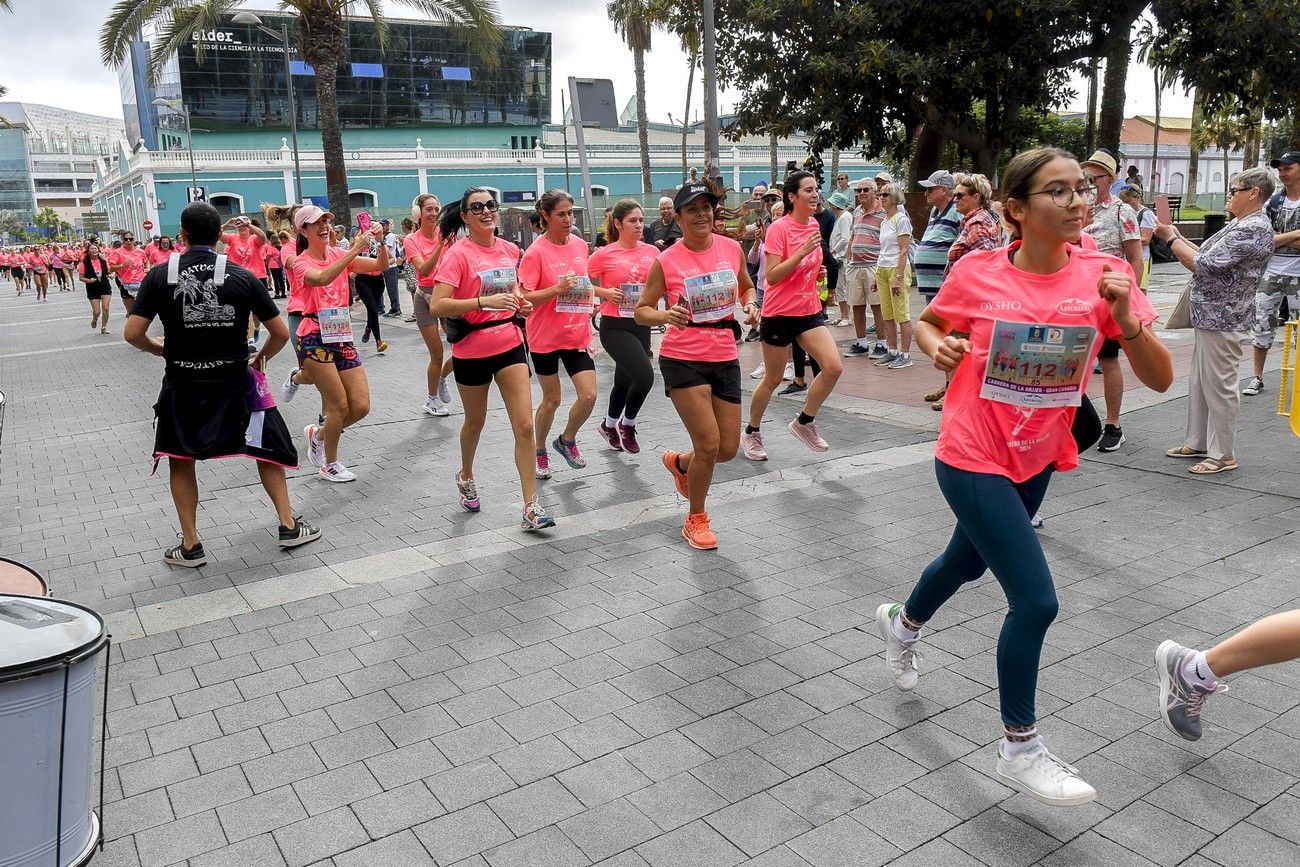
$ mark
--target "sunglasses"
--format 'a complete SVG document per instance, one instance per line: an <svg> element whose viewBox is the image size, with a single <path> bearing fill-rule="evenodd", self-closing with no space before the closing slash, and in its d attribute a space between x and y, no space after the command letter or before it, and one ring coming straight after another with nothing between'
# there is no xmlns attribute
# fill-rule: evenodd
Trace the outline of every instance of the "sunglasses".
<svg viewBox="0 0 1300 867"><path fill-rule="evenodd" d="M474 214L481 214L486 210L490 212L497 212L499 208L499 203L494 199L490 199L485 202L473 202L468 204L468 210Z"/></svg>

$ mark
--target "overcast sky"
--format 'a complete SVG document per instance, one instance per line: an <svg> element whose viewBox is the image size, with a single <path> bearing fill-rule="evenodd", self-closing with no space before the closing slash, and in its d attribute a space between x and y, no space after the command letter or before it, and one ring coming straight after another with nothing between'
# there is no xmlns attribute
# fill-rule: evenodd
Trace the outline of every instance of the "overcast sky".
<svg viewBox="0 0 1300 867"><path fill-rule="evenodd" d="M98 32L113 0L13 0L14 14L0 13L0 82L10 90L6 99L40 103L97 114L121 117L121 101L115 72L99 64ZM602 0L498 0L504 23L553 32L553 80L559 84L571 76L613 79L619 108L635 95L631 56L609 25ZM673 36L655 33L653 51L647 55L648 107L651 120L667 121L669 113L680 122L685 100L687 61ZM1125 116L1154 111L1154 85L1148 68L1134 64L1129 73ZM1190 115L1190 100L1180 91L1166 94L1163 109L1165 115ZM385 8L396 17L411 14L397 0L389 0ZM698 78L693 98L692 117L703 112ZM724 114L734 103L734 95L722 93L719 103ZM1076 108L1085 109L1085 89L1080 82ZM554 91L553 119L560 118L558 90ZM252 2L250 8L272 8L270 4Z"/></svg>

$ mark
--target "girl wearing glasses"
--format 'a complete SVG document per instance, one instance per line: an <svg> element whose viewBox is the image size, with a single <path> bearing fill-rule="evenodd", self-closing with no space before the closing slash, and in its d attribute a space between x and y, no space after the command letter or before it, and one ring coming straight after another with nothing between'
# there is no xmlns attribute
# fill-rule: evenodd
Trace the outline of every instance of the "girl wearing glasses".
<svg viewBox="0 0 1300 867"><path fill-rule="evenodd" d="M531 388L523 335L516 316L530 313L531 305L520 291L517 273L519 250L515 244L495 236L498 203L485 187L472 187L442 211L438 228L443 238L454 238L463 227L468 232L441 255L436 269L429 310L433 317L447 317L448 338L452 345L453 370L465 412L460 437L462 466L455 478L462 507L472 513L481 508L472 466L487 413L489 386L494 380L500 392L514 433L514 457L524 499L521 529L532 531L554 526L555 522L542 508L537 498Z"/></svg>
<svg viewBox="0 0 1300 867"><path fill-rule="evenodd" d="M577 392L564 429L551 445L573 470L587 466L576 442L577 432L590 416L596 400L596 373L591 351L592 341L591 318L594 306L594 290L588 275L587 243L572 233L574 200L565 190L553 189L544 193L536 204L544 232L527 250L519 266L519 282L533 310L527 321L528 348L543 392L534 421L536 444L535 477L545 480L551 477L546 439L561 401L559 370L561 362Z"/></svg>
<svg viewBox="0 0 1300 867"><path fill-rule="evenodd" d="M1075 469L1079 452L1070 428L1103 337L1120 340L1139 379L1151 389L1165 392L1173 377L1169 353L1148 327L1158 317L1125 260L1075 247L1095 191L1072 154L1043 147L1017 155L1004 171L1005 218L1020 236L1010 247L970 252L955 263L938 297L922 312L915 333L917 343L940 371L953 374L934 458L939 487L958 521L946 550L925 569L906 603L883 603L876 612L888 670L900 690L917 687L919 631L962 586L991 571L1008 599L1008 612L998 641L997 666L1003 734L995 773L1002 782L1046 804L1073 805L1092 801L1097 793L1076 771L1047 750L1036 726L1035 694L1042 643L1058 607L1052 576L1030 520L1041 503L1053 472ZM990 364L990 357L1011 358L1005 366Z"/></svg>

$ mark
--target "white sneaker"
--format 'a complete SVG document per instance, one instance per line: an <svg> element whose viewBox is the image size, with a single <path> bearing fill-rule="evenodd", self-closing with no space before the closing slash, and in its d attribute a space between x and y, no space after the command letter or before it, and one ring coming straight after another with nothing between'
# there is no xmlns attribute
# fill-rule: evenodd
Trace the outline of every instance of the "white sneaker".
<svg viewBox="0 0 1300 867"><path fill-rule="evenodd" d="M344 465L337 460L324 466L320 469L320 473L326 480L337 483L343 483L355 481L356 475Z"/></svg>
<svg viewBox="0 0 1300 867"><path fill-rule="evenodd" d="M997 777L1006 784L1043 803L1056 806L1082 805L1095 800L1097 794L1095 789L1080 777L1077 770L1048 751L1046 747L1041 745L1011 760L1003 757L1000 745L997 763Z"/></svg>
<svg viewBox="0 0 1300 867"><path fill-rule="evenodd" d="M786 363L783 375L783 380L793 380L795 371L793 361Z"/></svg>
<svg viewBox="0 0 1300 867"><path fill-rule="evenodd" d="M426 399L423 409L425 413L432 416L443 417L449 416L449 412L444 405L443 401L437 396L431 396Z"/></svg>
<svg viewBox="0 0 1300 867"><path fill-rule="evenodd" d="M304 433L308 442L308 454L310 462L315 466L322 469L326 464L323 440L319 437L319 428L315 425L309 425L304 428Z"/></svg>
<svg viewBox="0 0 1300 867"><path fill-rule="evenodd" d="M449 405L452 401L452 396L449 382L447 377L440 377L437 390L437 398L445 405Z"/></svg>
<svg viewBox="0 0 1300 867"><path fill-rule="evenodd" d="M282 403L287 404L291 402L296 395L299 385L294 380L294 376L297 372L297 369L292 369L282 385L281 396Z"/></svg>
<svg viewBox="0 0 1300 867"><path fill-rule="evenodd" d="M751 379L762 379L765 374L765 365L761 362L749 375Z"/></svg>
<svg viewBox="0 0 1300 867"><path fill-rule="evenodd" d="M920 638L909 642L901 641L895 633L892 624L894 613L902 608L901 603L883 603L877 609L876 616L879 632L885 644L885 659L890 673L897 687L905 691L911 691L917 684L919 677L919 653L916 648Z"/></svg>

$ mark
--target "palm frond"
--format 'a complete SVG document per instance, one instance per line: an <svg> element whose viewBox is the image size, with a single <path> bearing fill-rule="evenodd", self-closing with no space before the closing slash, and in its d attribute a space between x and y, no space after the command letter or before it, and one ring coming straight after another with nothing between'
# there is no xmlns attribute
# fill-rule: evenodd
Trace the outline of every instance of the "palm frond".
<svg viewBox="0 0 1300 867"><path fill-rule="evenodd" d="M385 52L389 29L389 25L383 7L382 0L362 0L362 5L364 5L369 16L374 22L378 47L381 53Z"/></svg>
<svg viewBox="0 0 1300 867"><path fill-rule="evenodd" d="M131 43L145 24L170 8L186 5L185 0L118 0L111 10L100 32L100 44L101 60L105 65L116 68L122 66L126 61Z"/></svg>
<svg viewBox="0 0 1300 867"><path fill-rule="evenodd" d="M432 22L451 26L468 32L471 46L481 57L484 65L490 67L495 65L496 49L501 45L502 39L499 14L495 0L400 0L403 4L412 8L426 16Z"/></svg>
<svg viewBox="0 0 1300 867"><path fill-rule="evenodd" d="M238 0L204 0L200 2L177 6L163 12L159 17L158 35L153 42L149 65L149 78L152 83L158 83L165 64L186 45L192 43L197 61L202 62L204 50L202 41L193 42L191 35L197 31L220 28L223 19L238 5Z"/></svg>

